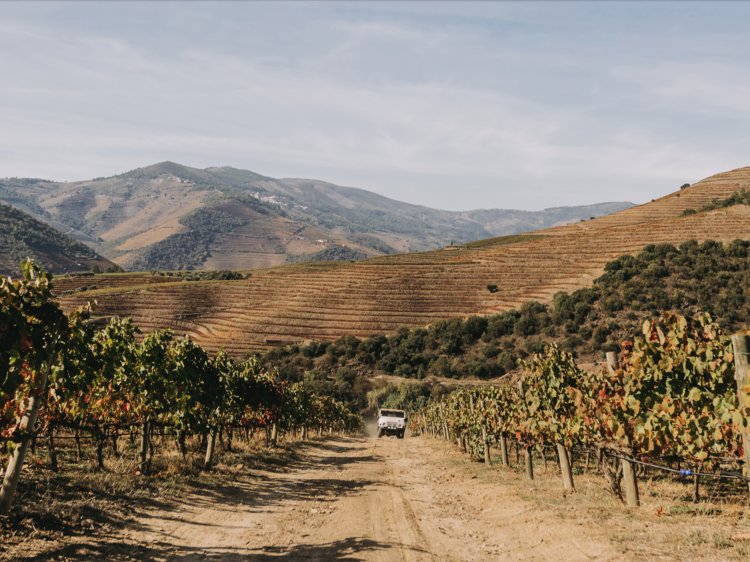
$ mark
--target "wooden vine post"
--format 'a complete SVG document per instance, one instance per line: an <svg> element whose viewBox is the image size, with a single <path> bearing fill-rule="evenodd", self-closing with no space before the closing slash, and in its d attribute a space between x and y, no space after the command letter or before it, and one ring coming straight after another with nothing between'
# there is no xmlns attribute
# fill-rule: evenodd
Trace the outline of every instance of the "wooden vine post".
<svg viewBox="0 0 750 562"><path fill-rule="evenodd" d="M469 395L470 406L470 410L473 418L474 414L475 414L474 401L473 395ZM468 450L468 445L471 441L469 438L467 441L467 445L466 449ZM470 455L474 451L469 451Z"/></svg>
<svg viewBox="0 0 750 562"><path fill-rule="evenodd" d="M530 448L528 444L524 443L524 447L525 465L526 475L529 480L534 480L533 469L533 461ZM519 380L518 384L519 392L521 400L525 400L525 393L523 387L523 382ZM516 446L516 450L517 452L518 443Z"/></svg>
<svg viewBox="0 0 750 562"><path fill-rule="evenodd" d="M215 448L216 438L216 429L217 428L213 427L210 432L208 438L204 467L207 471L212 467L213 457Z"/></svg>
<svg viewBox="0 0 750 562"><path fill-rule="evenodd" d="M442 402L439 403L440 419L440 424L441 428L443 431L443 435L445 440L449 440L448 436L447 425L445 421L443 410L443 406Z"/></svg>
<svg viewBox="0 0 750 562"><path fill-rule="evenodd" d="M572 469L567 449L565 447L562 443L556 443L559 458L564 487L565 491L573 491L575 490L572 473Z"/></svg>
<svg viewBox="0 0 750 562"><path fill-rule="evenodd" d="M450 433L449 431L446 417L444 416L443 405L441 401L440 405L440 409L443 429L444 429L444 436L446 441L450 441Z"/></svg>
<svg viewBox="0 0 750 562"><path fill-rule="evenodd" d="M30 445L30 439L26 439L22 443L17 444L9 461L6 469L2 486L0 489L0 515L7 515L10 510L13 498L20 476L27 451ZM31 395L28 401L28 407L21 420L21 426L29 431L33 431L40 406L43 400L43 396ZM48 376L53 358L51 356L42 373L41 388L44 389L46 385Z"/></svg>
<svg viewBox="0 0 750 562"><path fill-rule="evenodd" d="M507 446L507 441L505 436L501 434L500 439L501 461L504 467L508 467L509 466ZM498 415L498 422L501 426L502 421Z"/></svg>
<svg viewBox="0 0 750 562"><path fill-rule="evenodd" d="M528 446L524 446L525 463L526 475L529 480L534 480L532 457L530 449Z"/></svg>
<svg viewBox="0 0 750 562"><path fill-rule="evenodd" d="M623 480L625 484L626 500L629 507L637 507L640 505L636 474L634 464L622 458Z"/></svg>
<svg viewBox="0 0 750 562"><path fill-rule="evenodd" d="M629 507L636 507L640 506L639 494L635 467L633 462L621 458L623 480L625 485L626 497L626 502ZM607 360L607 366L609 373L614 373L618 367L618 354L615 352L607 352L606 356Z"/></svg>
<svg viewBox="0 0 750 562"><path fill-rule="evenodd" d="M749 364L750 352L750 336L741 334L737 334L732 336L735 366L735 377L737 386L741 412L745 418L750 418L750 395L746 390L750 385L750 368ZM740 427L743 445L746 476L750 476L750 433L745 427ZM750 482L747 482L749 493L750 491Z"/></svg>
<svg viewBox="0 0 750 562"><path fill-rule="evenodd" d="M489 466L491 464L490 449L488 441L487 434L486 419L482 424L482 434L484 450L484 456L485 464ZM480 403L480 407L483 413L485 409L485 404L483 400Z"/></svg>
<svg viewBox="0 0 750 562"><path fill-rule="evenodd" d="M149 427L149 421L147 417L143 422L141 428L141 436L139 450L139 470L142 475L147 474L148 470L147 453L148 455Z"/></svg>

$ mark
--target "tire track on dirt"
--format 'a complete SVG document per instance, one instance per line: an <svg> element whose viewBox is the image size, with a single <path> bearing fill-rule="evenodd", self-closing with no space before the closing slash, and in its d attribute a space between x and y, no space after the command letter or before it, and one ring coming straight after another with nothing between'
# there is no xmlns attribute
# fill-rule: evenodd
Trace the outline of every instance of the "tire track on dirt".
<svg viewBox="0 0 750 562"><path fill-rule="evenodd" d="M397 452L406 452L402 446L397 448L389 441L378 441L379 449L385 449L385 455L380 455L383 460L383 492L373 496L370 510L372 518L377 521L383 510L383 505L388 505L389 519L388 531L385 532L382 525L374 525L375 539L381 541L392 540L395 535L400 548L398 553L404 562L419 562L437 560L431 549L430 544L414 513L411 503L402 490L402 486L409 484L404 481L404 474L397 474L396 468L387 454ZM395 552L389 551L383 560L394 560Z"/></svg>
<svg viewBox="0 0 750 562"><path fill-rule="evenodd" d="M621 559L605 538L572 519L550 518L550 513L521 498L525 485L513 488L498 481L485 466L466 462L449 443L427 439L378 439L334 437L297 444L296 459L285 466L266 466L233 477L222 486L200 489L167 505L144 510L121 531L97 537L99 551L113 552L108 560L127 562L146 560L157 562L267 562L280 559L337 562L435 562L507 560L601 561ZM75 560L102 560L83 554Z"/></svg>

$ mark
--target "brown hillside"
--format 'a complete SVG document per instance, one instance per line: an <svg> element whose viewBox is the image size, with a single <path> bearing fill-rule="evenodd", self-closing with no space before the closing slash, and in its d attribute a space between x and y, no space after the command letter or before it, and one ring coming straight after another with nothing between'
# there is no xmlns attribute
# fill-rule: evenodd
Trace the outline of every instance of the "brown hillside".
<svg viewBox="0 0 750 562"><path fill-rule="evenodd" d="M500 209L479 209L463 212L451 212L400 202L362 189L340 186L323 181L306 179L274 179L249 171L226 166L198 169L170 162L163 162L111 177L68 183L26 178L0 178L0 199L40 219L69 236L81 241L130 270L227 269L270 267L284 263L286 257L293 262L325 249L326 259L346 259L353 254L362 253L368 256L435 249L451 243L473 241L576 222L582 218L599 217L633 206L626 202L611 202L579 207L559 207L536 211ZM289 224L282 221L266 221L264 249L252 249L239 237L216 237L184 227L184 220L193 213L203 211L232 197L253 209L295 222L298 226L289 233ZM327 248L309 242L320 239L331 240ZM316 231L307 236L300 230L306 226ZM342 252L339 243L347 246L355 252Z"/></svg>
<svg viewBox="0 0 750 562"><path fill-rule="evenodd" d="M99 300L99 314L129 316L144 329L169 328L188 334L210 349L227 348L234 356L278 344L274 337L286 342L309 339L331 340L346 334L360 336L394 331L400 326L425 325L437 319L481 313L491 313L515 307L527 300L549 301L556 292L585 286L602 273L603 264L624 253L635 253L648 244L669 243L676 244L689 239L730 241L736 238L750 239L750 207L738 206L680 218L681 211L730 194L750 178L750 168L712 177L682 192L639 207L587 223L590 228L571 226L537 232L535 236L518 236L511 239L495 239L458 248L419 253L383 256L354 263L300 264L254 271L251 280L170 284L119 291L91 292L85 297ZM82 302L77 295L61 299L68 310ZM485 286L490 283L499 285L497 293L489 293Z"/></svg>
<svg viewBox="0 0 750 562"><path fill-rule="evenodd" d="M680 216L682 212L688 209L698 210L715 199L724 199L728 197L734 192L741 189L750 189L750 166L711 176L685 189L675 192L646 204L633 207L604 217L536 232L540 234L563 235L584 231L600 230L662 220Z"/></svg>
<svg viewBox="0 0 750 562"><path fill-rule="evenodd" d="M292 220L274 215L263 215L247 208L236 200L228 200L208 208L248 221L245 225L228 234L221 234L215 243L211 245L211 256L200 269L209 270L232 269L248 269L283 265L286 261L286 254L297 254L315 252L325 249L329 244L345 244L371 255L375 253L350 242L344 237ZM317 242L324 239L328 242Z"/></svg>
<svg viewBox="0 0 750 562"><path fill-rule="evenodd" d="M55 273L84 272L95 266L104 269L115 264L99 255L86 245L66 235L19 209L9 205L0 204L0 275L17 276L21 274L20 263L26 259L34 260L42 269Z"/></svg>
<svg viewBox="0 0 750 562"><path fill-rule="evenodd" d="M110 289L124 289L131 290L133 287L154 284L173 283L182 281L179 277L155 276L145 273L121 273L119 274L102 274L82 276L56 276L53 281L53 290L55 294L60 294L69 292L84 287L91 288L95 287L99 291ZM94 300L90 298L86 300Z"/></svg>
<svg viewBox="0 0 750 562"><path fill-rule="evenodd" d="M45 182L16 186L15 190L37 201L40 208L54 216L64 217L81 230L70 232L128 270L151 269L143 266L142 254L149 246L163 241L172 235L183 234L191 230L180 223L180 219L199 209L221 211L248 221L247 225L231 233L214 237L208 257L202 262L190 264L192 268L201 270L258 268L284 264L288 255L317 252L331 245L343 244L372 257L381 253L349 241L346 236L315 227L297 219L280 216L282 208L260 203L265 215L226 195L223 191L271 179L244 171L239 177L231 168L215 168L208 171L191 168L167 161L118 176L71 183ZM317 240L329 241L321 244Z"/></svg>

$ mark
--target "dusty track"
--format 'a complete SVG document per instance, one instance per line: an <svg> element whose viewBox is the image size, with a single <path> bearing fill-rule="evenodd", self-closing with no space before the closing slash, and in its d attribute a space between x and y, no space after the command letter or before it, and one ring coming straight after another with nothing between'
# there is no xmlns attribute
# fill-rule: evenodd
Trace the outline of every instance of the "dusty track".
<svg viewBox="0 0 750 562"><path fill-rule="evenodd" d="M107 560L159 560L181 562L208 560L261 561L283 558L294 560L400 561L463 560L615 560L618 553L596 525L557 517L519 498L519 488L502 486L484 466L459 464L460 455L448 444L427 439L366 439L336 438L304 445L296 462L270 471L253 471L250 477L241 476L227 486L187 497L167 508L140 511L124 530L85 539L74 559Z"/></svg>

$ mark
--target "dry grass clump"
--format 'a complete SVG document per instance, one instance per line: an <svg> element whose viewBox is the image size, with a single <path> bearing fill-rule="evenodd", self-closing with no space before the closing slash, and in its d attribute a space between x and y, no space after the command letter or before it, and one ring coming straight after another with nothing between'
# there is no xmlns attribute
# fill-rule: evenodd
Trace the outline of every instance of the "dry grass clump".
<svg viewBox="0 0 750 562"><path fill-rule="evenodd" d="M750 500L746 483L736 480L700 479L701 500L696 503L692 503L692 478L676 478L666 473L653 471L639 477L640 508L629 508L609 492L604 478L591 468L584 474L583 461L579 459L574 467L576 492L564 492L560 469L549 454L546 470L540 458L535 457L533 482L526 479L524 465L515 463L511 454L511 467L503 467L496 458L491 468L466 458L453 460L454 464L464 466L481 481L500 483L515 491L519 499L532 502L541 508L552 510L555 517L589 527L593 534L602 535L616 545L627 559L639 560L720 561L750 559ZM439 442L442 446L452 447L444 442Z"/></svg>
<svg viewBox="0 0 750 562"><path fill-rule="evenodd" d="M138 472L138 440L119 439L117 456L111 446L104 451L104 471L98 468L93 441L82 438L82 455L80 460L71 436L59 435L57 454L59 470L50 470L48 450L40 445L29 455L18 487L11 515L0 518L0 560L10 559L3 553L14 552L12 560L34 560L37 552L46 552L52 542L64 543L65 537L91 535L122 527L134 518L135 511L169 504L170 500L194 490L215 486L224 481L250 475L250 469L282 467L294 458L298 441L281 439L276 448L266 449L264 436L233 440L231 452L227 442L218 442L213 470L204 470L204 451L199 436L187 440L188 454L183 458L173 437L163 436L153 438L154 452L148 476ZM18 558L18 550L29 553L28 558Z"/></svg>

